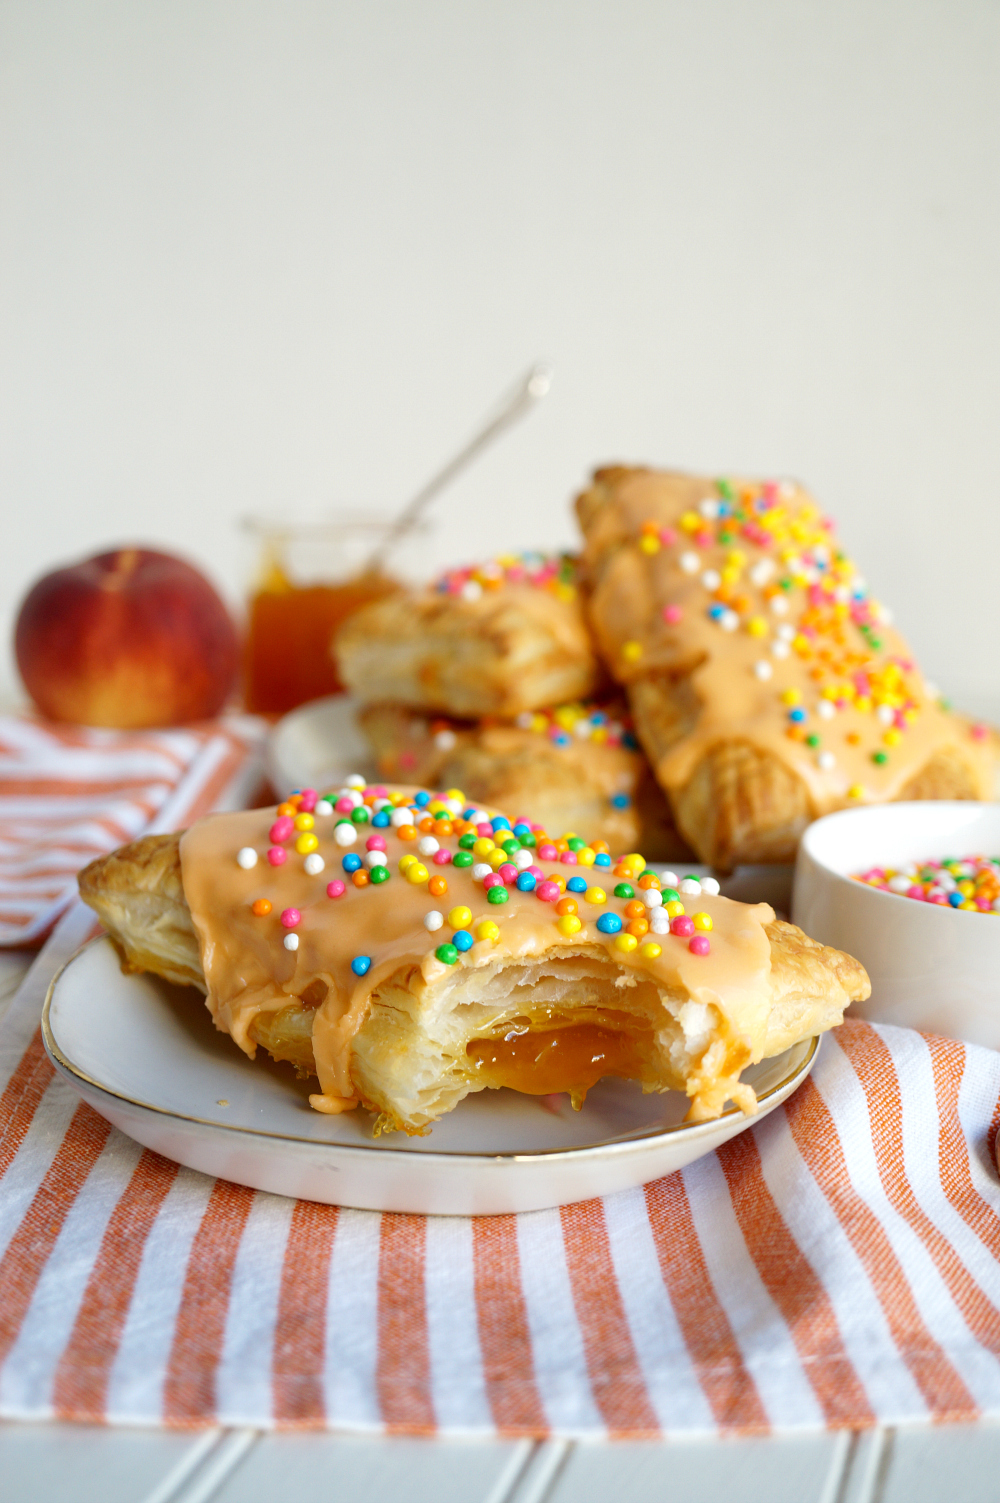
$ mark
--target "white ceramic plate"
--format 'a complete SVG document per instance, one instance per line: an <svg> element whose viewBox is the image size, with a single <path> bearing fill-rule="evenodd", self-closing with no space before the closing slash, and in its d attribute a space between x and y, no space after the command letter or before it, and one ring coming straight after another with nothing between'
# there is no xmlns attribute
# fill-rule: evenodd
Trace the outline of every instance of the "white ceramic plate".
<svg viewBox="0 0 1000 1503"><path fill-rule="evenodd" d="M810 1072L820 1040L809 1040L744 1072L760 1098L759 1116L751 1120L731 1106L717 1122L683 1125L688 1100L679 1093L645 1095L632 1083L606 1079L592 1091L578 1114L562 1096L555 1110L516 1092L485 1090L466 1099L425 1138L371 1137L371 1117L362 1111L331 1118L311 1111L306 1101L311 1085L263 1056L252 1062L214 1028L198 991L171 986L149 975L122 975L111 941L101 938L83 947L52 983L43 1013L44 1044L57 1070L99 1113L135 1140L188 1167L275 1193L366 1209L445 1214L490 1214L547 1208L639 1185L671 1172L719 1146L782 1103Z"/></svg>

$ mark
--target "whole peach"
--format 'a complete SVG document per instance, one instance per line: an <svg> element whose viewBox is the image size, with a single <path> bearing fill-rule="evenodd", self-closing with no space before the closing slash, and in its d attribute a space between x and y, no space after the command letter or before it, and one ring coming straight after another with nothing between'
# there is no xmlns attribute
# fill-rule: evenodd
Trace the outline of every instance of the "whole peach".
<svg viewBox="0 0 1000 1503"><path fill-rule="evenodd" d="M20 609L15 630L15 655L25 686L41 712L48 718L94 726L129 728L178 725L218 714L232 687L238 663L238 643L231 617L211 584L193 566L171 555L136 547L124 547L47 574L31 588Z"/></svg>

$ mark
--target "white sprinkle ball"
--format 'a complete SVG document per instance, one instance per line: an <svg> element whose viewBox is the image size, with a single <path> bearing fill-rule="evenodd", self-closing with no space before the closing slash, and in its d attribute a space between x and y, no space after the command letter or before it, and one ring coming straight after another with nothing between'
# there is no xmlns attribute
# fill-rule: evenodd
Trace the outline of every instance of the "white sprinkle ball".
<svg viewBox="0 0 1000 1503"><path fill-rule="evenodd" d="M316 802L314 813L317 817L325 817L331 815L334 811L333 805L328 799L321 799Z"/></svg>
<svg viewBox="0 0 1000 1503"><path fill-rule="evenodd" d="M653 910L661 906L663 901L661 891L651 887L646 889L640 890L640 897L645 906L649 910Z"/></svg>
<svg viewBox="0 0 1000 1503"><path fill-rule="evenodd" d="M688 877L684 879L680 885L679 892L685 895L700 895L702 890L701 883L698 879Z"/></svg>
<svg viewBox="0 0 1000 1503"><path fill-rule="evenodd" d="M345 779L345 786L349 788L358 790L363 789L367 786L367 781L361 774L352 774Z"/></svg>
<svg viewBox="0 0 1000 1503"><path fill-rule="evenodd" d="M284 948L289 951L296 951L299 946L299 936L292 932L285 935L283 941Z"/></svg>
<svg viewBox="0 0 1000 1503"><path fill-rule="evenodd" d="M476 809L469 815L469 822L474 825L490 822L490 817L486 810ZM453 812L459 812L458 810Z"/></svg>
<svg viewBox="0 0 1000 1503"><path fill-rule="evenodd" d="M777 658L782 660L787 658L790 653L790 648L788 643L782 640L777 640L772 643L771 649L772 655Z"/></svg>
<svg viewBox="0 0 1000 1503"><path fill-rule="evenodd" d="M665 908L661 906L651 911L649 919L650 932L657 934L665 934L670 932L670 919Z"/></svg>
<svg viewBox="0 0 1000 1503"><path fill-rule="evenodd" d="M441 912L436 910L432 910L425 914L423 922L426 929L430 932L435 932L443 926L444 918Z"/></svg>
<svg viewBox="0 0 1000 1503"><path fill-rule="evenodd" d="M705 497L698 505L698 509L701 515L709 520L714 520L718 517L720 509L720 503L715 497Z"/></svg>
<svg viewBox="0 0 1000 1503"><path fill-rule="evenodd" d="M788 611L788 602L784 595L776 595L771 599L770 606L773 614L778 615L785 615Z"/></svg>
<svg viewBox="0 0 1000 1503"><path fill-rule="evenodd" d="M750 578L752 583L760 589L768 583L775 571L775 564L770 558L761 558L753 567L750 572Z"/></svg>
<svg viewBox="0 0 1000 1503"><path fill-rule="evenodd" d="M337 823L334 829L333 836L335 843L342 847L346 847L356 844L358 837L357 828L350 822Z"/></svg>
<svg viewBox="0 0 1000 1503"><path fill-rule="evenodd" d="M390 822L393 828L399 828L402 826L411 824L413 821L413 815L411 810L407 807L400 806L393 809L393 811L390 817Z"/></svg>
<svg viewBox="0 0 1000 1503"><path fill-rule="evenodd" d="M426 856L432 856L440 849L440 845L437 839L430 835L426 835L419 840L417 844L417 849L420 854Z"/></svg>
<svg viewBox="0 0 1000 1503"><path fill-rule="evenodd" d="M894 720L894 712L891 706L884 704L878 707L876 714L879 721L883 724L888 726L893 724Z"/></svg>
<svg viewBox="0 0 1000 1503"><path fill-rule="evenodd" d="M304 862L304 869L306 874L310 876L315 876L321 873L325 867L325 860L317 851L306 855Z"/></svg>
<svg viewBox="0 0 1000 1503"><path fill-rule="evenodd" d="M383 809L391 806L391 802L388 798L382 797L374 799L372 806L373 811L377 813Z"/></svg>
<svg viewBox="0 0 1000 1503"><path fill-rule="evenodd" d="M821 699L817 705L817 713L820 718L828 720L833 719L836 714L836 709L832 701L825 699Z"/></svg>
<svg viewBox="0 0 1000 1503"><path fill-rule="evenodd" d="M488 862L478 862L473 865L472 872L473 879L477 881L481 881L491 874L493 869Z"/></svg>
<svg viewBox="0 0 1000 1503"><path fill-rule="evenodd" d="M739 617L736 612L730 610L726 610L719 619L719 626L724 630L730 632L735 631L739 625Z"/></svg>
<svg viewBox="0 0 1000 1503"><path fill-rule="evenodd" d="M796 635L796 628L789 623L781 623L777 629L777 633L778 637L787 642L793 641Z"/></svg>
<svg viewBox="0 0 1000 1503"><path fill-rule="evenodd" d="M817 758L817 763L821 770L828 771L832 770L836 765L836 756L830 751L822 751Z"/></svg>
<svg viewBox="0 0 1000 1503"><path fill-rule="evenodd" d="M762 681L766 681L770 680L773 674L773 665L766 660L759 660L754 666L754 672L758 679Z"/></svg>
<svg viewBox="0 0 1000 1503"><path fill-rule="evenodd" d="M702 895L717 896L720 890L720 885L718 881L711 877L705 877L700 881Z"/></svg>
<svg viewBox="0 0 1000 1503"><path fill-rule="evenodd" d="M457 745L457 738L454 732L449 729L444 729L436 734L434 738L434 744L439 750L446 751L452 750Z"/></svg>
<svg viewBox="0 0 1000 1503"><path fill-rule="evenodd" d="M717 570L711 569L706 569L701 576L701 583L706 590L713 591L719 588L721 581L721 577Z"/></svg>
<svg viewBox="0 0 1000 1503"><path fill-rule="evenodd" d="M521 849L515 853L513 863L519 871L527 869L533 864L533 852L529 849Z"/></svg>
<svg viewBox="0 0 1000 1503"><path fill-rule="evenodd" d="M661 880L663 887L677 889L679 881L678 875L672 871L666 871L661 875Z"/></svg>
<svg viewBox="0 0 1000 1503"><path fill-rule="evenodd" d="M461 813L463 805L460 800L453 798L448 798L443 801L450 814L455 816Z"/></svg>
<svg viewBox="0 0 1000 1503"><path fill-rule="evenodd" d="M701 560L699 555L693 551L687 551L679 557L679 564L682 571L688 574L693 574L697 573L701 565Z"/></svg>
<svg viewBox="0 0 1000 1503"><path fill-rule="evenodd" d="M353 807L357 807L363 803L363 799L357 790L349 786L343 786L336 794L336 799L345 798L350 800Z"/></svg>
<svg viewBox="0 0 1000 1503"><path fill-rule="evenodd" d="M245 870L249 870L255 867L258 861L258 855L255 849L251 847L244 847L238 851L236 859L239 866Z"/></svg>
<svg viewBox="0 0 1000 1503"><path fill-rule="evenodd" d="M911 879L903 875L896 875L889 880L888 886L891 891L898 894L905 894L911 885Z"/></svg>
<svg viewBox="0 0 1000 1503"><path fill-rule="evenodd" d="M388 860L385 852L378 850L366 851L364 858L364 864L370 870L378 866L387 865Z"/></svg>
<svg viewBox="0 0 1000 1503"><path fill-rule="evenodd" d="M461 598L467 601L474 601L479 599L483 593L482 585L478 581L470 579L463 584L460 591Z"/></svg>

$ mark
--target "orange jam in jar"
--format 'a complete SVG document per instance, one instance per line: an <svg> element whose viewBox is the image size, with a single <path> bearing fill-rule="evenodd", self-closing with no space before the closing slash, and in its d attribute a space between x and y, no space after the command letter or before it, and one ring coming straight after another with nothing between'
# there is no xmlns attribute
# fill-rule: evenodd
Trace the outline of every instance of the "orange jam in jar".
<svg viewBox="0 0 1000 1503"><path fill-rule="evenodd" d="M245 708L254 713L281 715L308 701L343 691L332 649L335 634L346 619L364 606L401 588L388 574L365 565L386 529L375 523L337 523L282 527L253 522L246 525L261 543L256 575L248 601L244 669Z"/></svg>

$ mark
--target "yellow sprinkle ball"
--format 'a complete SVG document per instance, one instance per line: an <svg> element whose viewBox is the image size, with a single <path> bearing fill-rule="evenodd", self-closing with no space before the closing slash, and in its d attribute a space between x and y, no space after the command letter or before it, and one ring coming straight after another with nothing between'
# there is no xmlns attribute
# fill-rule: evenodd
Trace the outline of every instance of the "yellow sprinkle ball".
<svg viewBox="0 0 1000 1503"><path fill-rule="evenodd" d="M454 929L464 929L471 923L472 917L472 911L466 906L459 905L451 909L448 915L448 922Z"/></svg>
<svg viewBox="0 0 1000 1503"><path fill-rule="evenodd" d="M453 788L446 790L446 799L453 800L463 805L467 802L463 791L458 789Z"/></svg>
<svg viewBox="0 0 1000 1503"><path fill-rule="evenodd" d="M653 941L648 941L640 947L639 953L643 958L652 960L658 958L662 952L662 947L657 943Z"/></svg>
<svg viewBox="0 0 1000 1503"><path fill-rule="evenodd" d="M495 871L508 860L507 854L502 849L498 847L488 853L486 860Z"/></svg>
<svg viewBox="0 0 1000 1503"><path fill-rule="evenodd" d="M861 785L855 784L848 789L848 796L855 799L861 799L864 795L864 789Z"/></svg>
<svg viewBox="0 0 1000 1503"><path fill-rule="evenodd" d="M295 843L296 851L300 854L307 855L316 850L319 844L318 837L312 833L307 832L299 835Z"/></svg>
<svg viewBox="0 0 1000 1503"><path fill-rule="evenodd" d="M643 646L641 642L633 640L624 643L621 650L623 658L628 662L636 662L643 656Z"/></svg>
<svg viewBox="0 0 1000 1503"><path fill-rule="evenodd" d="M578 865L587 866L593 866L596 856L596 852L589 847L584 847L576 852Z"/></svg>
<svg viewBox="0 0 1000 1503"><path fill-rule="evenodd" d="M685 911L684 904L678 900L669 902L665 906L668 915L670 919L683 915Z"/></svg>
<svg viewBox="0 0 1000 1503"><path fill-rule="evenodd" d="M615 948L620 951L628 953L633 951L637 948L638 942L637 938L633 935L627 932L621 932L616 937L614 943Z"/></svg>
<svg viewBox="0 0 1000 1503"><path fill-rule="evenodd" d="M659 538L652 534L644 534L639 541L639 546L641 551L648 555L654 555L660 551L661 545Z"/></svg>
<svg viewBox="0 0 1000 1503"><path fill-rule="evenodd" d="M406 854L400 858L398 865L401 873L405 874L411 866L418 864L418 858L412 854Z"/></svg>
<svg viewBox="0 0 1000 1503"><path fill-rule="evenodd" d="M699 531L703 524L702 519L698 513L691 511L687 511L681 515L679 525L683 531L692 533Z"/></svg>
<svg viewBox="0 0 1000 1503"><path fill-rule="evenodd" d="M795 706L801 703L802 696L799 690L790 687L783 691L781 695L781 699L783 703L789 706Z"/></svg>
<svg viewBox="0 0 1000 1503"><path fill-rule="evenodd" d="M693 922L697 930L706 932L712 930L713 926L713 921L711 916L706 912L698 912L693 915Z"/></svg>
<svg viewBox="0 0 1000 1503"><path fill-rule="evenodd" d="M499 927L496 923L491 920L483 920L477 926L475 932L476 938L482 941L496 941L499 937L500 932Z"/></svg>
<svg viewBox="0 0 1000 1503"><path fill-rule="evenodd" d="M882 740L885 745L891 747L898 745L901 740L901 732L896 728L891 728L883 734Z"/></svg>
<svg viewBox="0 0 1000 1503"><path fill-rule="evenodd" d="M313 829L315 821L313 815L309 813L301 813L296 816L294 820L294 826L297 830L304 831L308 831Z"/></svg>
<svg viewBox="0 0 1000 1503"><path fill-rule="evenodd" d="M429 880L429 873L427 868L418 861L407 867L405 874L406 880L415 885L419 885Z"/></svg>
<svg viewBox="0 0 1000 1503"><path fill-rule="evenodd" d="M571 914L567 914L558 918L557 923L557 927L562 934L566 936L570 936L578 932L582 927L582 921L577 915Z"/></svg>
<svg viewBox="0 0 1000 1503"><path fill-rule="evenodd" d="M747 629L751 636L760 638L766 636L769 630L768 623L763 617L756 616L749 619L747 623Z"/></svg>
<svg viewBox="0 0 1000 1503"><path fill-rule="evenodd" d="M488 837L479 837L472 847L473 855L481 859L487 857L491 851L495 849L495 842Z"/></svg>
<svg viewBox="0 0 1000 1503"><path fill-rule="evenodd" d="M595 886L587 889L584 895L587 902L596 905L604 904L607 900L606 893L603 889Z"/></svg>

